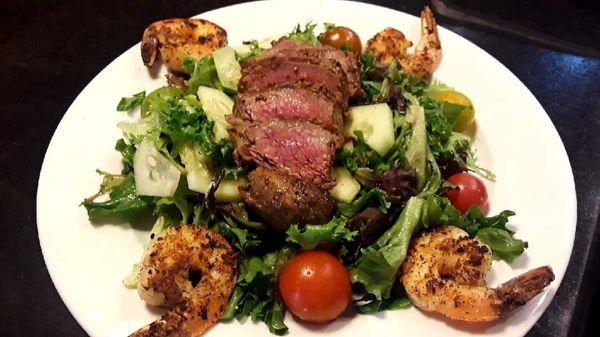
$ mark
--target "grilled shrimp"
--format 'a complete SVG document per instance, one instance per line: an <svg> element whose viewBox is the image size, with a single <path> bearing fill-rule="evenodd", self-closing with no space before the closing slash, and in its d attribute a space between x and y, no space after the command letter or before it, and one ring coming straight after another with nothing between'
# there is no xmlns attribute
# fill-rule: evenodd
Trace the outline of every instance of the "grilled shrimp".
<svg viewBox="0 0 600 337"><path fill-rule="evenodd" d="M141 45L141 53L144 64L150 68L154 65L159 55L169 71L175 73L183 73L182 61L186 55L196 59L209 55L215 50L226 45L227 45L227 34L225 30L214 23L201 19L169 19L155 22L148 26L144 32Z"/></svg>
<svg viewBox="0 0 600 337"><path fill-rule="evenodd" d="M539 293L554 280L554 274L549 267L540 267L529 271L495 288L491 288L486 285L485 277L491 267L491 252L489 247L475 239L469 238L468 234L461 229L449 226L434 229L423 233L414 240L400 271L400 279L404 286L409 297L416 306L425 311L437 312L451 319L472 322L484 322L497 320L504 314L524 304Z"/></svg>
<svg viewBox="0 0 600 337"><path fill-rule="evenodd" d="M408 40L402 32L390 27L389 27L374 35L367 43L367 49L373 53L376 62L383 65L390 65L395 59L398 60L405 59L408 55L408 49L414 44L409 40Z"/></svg>
<svg viewBox="0 0 600 337"><path fill-rule="evenodd" d="M441 45L434 16L430 9L426 6L421 13L421 38L413 53L409 55L406 50L413 44L401 32L392 28L387 28L368 41L367 47L374 55L376 61L383 65L389 65L395 58L399 63L403 70L419 78L426 79L430 77L441 61L442 54Z"/></svg>
<svg viewBox="0 0 600 337"><path fill-rule="evenodd" d="M225 309L230 295L235 285L237 274L237 255L229 244L220 234L207 229L186 224L175 228L169 228L162 234L154 238L145 253L141 268L138 289L140 297L151 305L167 306L172 308L157 320L133 333L129 337L192 337L201 335L218 321Z"/></svg>

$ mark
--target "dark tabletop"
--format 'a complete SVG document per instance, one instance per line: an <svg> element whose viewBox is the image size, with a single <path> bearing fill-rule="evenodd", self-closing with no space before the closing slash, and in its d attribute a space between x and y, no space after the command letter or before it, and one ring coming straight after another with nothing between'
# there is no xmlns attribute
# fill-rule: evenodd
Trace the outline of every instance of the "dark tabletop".
<svg viewBox="0 0 600 337"><path fill-rule="evenodd" d="M60 119L70 104L89 81L112 60L138 41L146 25L158 19L189 16L230 4L235 1L148 1L60 1L17 3L1 2L0 19L0 202L1 223L0 242L0 336L82 336L86 335L63 304L50 279L41 254L37 236L35 202L38 176L47 145ZM600 115L600 60L575 56L550 50L510 36L466 27L440 19L441 24L470 40L488 52L509 68L533 93L548 113L564 142L574 171L578 203L578 223L573 255L561 287L549 308L530 332L529 336L579 336L584 334L598 279L596 247L598 243L597 225L600 208ZM417 15L424 1L389 1L372 2ZM544 198L533 194L532 198Z"/></svg>

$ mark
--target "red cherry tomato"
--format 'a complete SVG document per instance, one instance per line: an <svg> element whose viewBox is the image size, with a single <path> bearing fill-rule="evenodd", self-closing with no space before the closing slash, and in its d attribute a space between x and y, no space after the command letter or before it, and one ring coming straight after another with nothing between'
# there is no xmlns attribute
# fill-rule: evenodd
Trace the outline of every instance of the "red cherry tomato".
<svg viewBox="0 0 600 337"><path fill-rule="evenodd" d="M332 46L339 49L343 47L353 52L358 55L360 55L362 51L362 44L360 38L357 33L350 29L345 27L339 26L334 27L330 28L319 36L319 39L321 43Z"/></svg>
<svg viewBox="0 0 600 337"><path fill-rule="evenodd" d="M448 180L448 182L458 188L447 191L447 196L453 206L463 213L467 211L471 205L478 205L484 213L487 212L488 204L488 197L486 187L480 179L471 174L463 172L452 175Z"/></svg>
<svg viewBox="0 0 600 337"><path fill-rule="evenodd" d="M292 313L304 321L311 322L325 322L333 320L343 312L350 302L352 293L350 277L346 269L336 257L324 251L314 250L299 253L284 266L279 279L279 288L281 296L287 307Z"/></svg>

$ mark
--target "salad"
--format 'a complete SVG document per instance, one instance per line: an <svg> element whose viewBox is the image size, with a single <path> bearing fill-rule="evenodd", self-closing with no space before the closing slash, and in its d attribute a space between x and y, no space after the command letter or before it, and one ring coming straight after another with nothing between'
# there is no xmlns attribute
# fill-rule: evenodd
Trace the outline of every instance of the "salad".
<svg viewBox="0 0 600 337"><path fill-rule="evenodd" d="M116 110L139 111L139 120L118 123L124 137L116 141L115 149L122 155L123 169L116 174L98 170L103 179L98 193L82 201L91 222L109 222L113 219L132 220L151 214L155 221L148 226L150 242L142 261L134 261L133 272L122 281L126 287L136 288L149 304L168 305L177 316L165 316L132 335L149 337L178 318L177 328L193 335L201 334L217 320L249 319L264 322L271 333L281 335L289 331L284 321L286 310L307 322L328 322L350 309L363 314L407 308L412 303L423 310L439 312L452 319L471 321L491 321L539 293L553 279L546 269L532 292L526 295L508 291L509 283L492 293L501 300L510 297L512 305L499 302L490 316L454 311L439 308L439 300L418 292L423 280L413 277L418 271L417 257L429 254L418 249L439 241L458 246L446 255L469 253L474 268L482 268L470 286L484 286L491 257L511 262L528 248L506 225L514 212L508 210L489 216L485 180L494 181L494 173L477 165L470 131L476 112L468 96L431 77L442 53L434 18L427 7L422 13L422 40L411 55L406 51L412 43L391 27L371 38L364 49L358 35L350 29L326 22L320 35L316 24L298 25L280 40L250 41L236 48L227 45L224 29L201 19L195 26L194 42L205 40L195 51L187 43L172 47L160 42L161 24L170 27L180 24L176 19L155 23L145 33L142 48L143 61L152 67L159 56L170 71L168 85L120 99ZM300 172L286 162L281 165L264 153L250 149L252 164L243 158L240 142L248 148L261 141L231 118L243 103L240 92L249 91L250 63L263 57L284 40L290 45L300 43L305 57L311 48L329 48L342 51L356 62L357 87L348 90L349 108L341 108L343 129L323 122L315 132L326 132L332 153L325 178L314 168L320 157L310 158L308 167ZM158 264L149 269L148 261L166 252L178 254L187 249L204 254L207 262L195 269L186 268L184 293L199 288L214 264L234 275L230 287L225 280L211 290L223 296L214 301L205 296L199 321L203 327L193 328L185 305L168 302L168 292L152 281L152 273L163 273ZM258 178L262 182L279 183L278 192L301 187L304 194L297 199L313 203L310 207L286 208L285 200L273 207L282 195L255 187ZM296 130L297 125L270 120L267 130ZM439 274L438 285L444 289L446 281L460 283L451 273L461 268L453 266L451 272ZM222 250L218 259L205 251ZM331 67L322 61L309 66ZM314 172L312 179L308 184L305 176ZM257 195L270 199L256 201Z"/></svg>

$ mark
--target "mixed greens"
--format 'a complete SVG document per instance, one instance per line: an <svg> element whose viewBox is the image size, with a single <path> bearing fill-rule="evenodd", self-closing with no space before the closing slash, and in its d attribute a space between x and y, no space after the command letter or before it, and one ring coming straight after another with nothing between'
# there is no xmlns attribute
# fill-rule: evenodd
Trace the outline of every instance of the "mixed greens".
<svg viewBox="0 0 600 337"><path fill-rule="evenodd" d="M420 230L442 225L458 226L490 246L495 258L512 261L524 251L528 244L516 238L506 225L513 212L507 211L487 218L478 207L472 207L464 214L454 208L444 194L452 187L446 180L453 173L469 170L494 180L492 172L476 166L471 137L457 131L456 123L462 112L472 107L436 99L439 95L453 89L441 83L418 80L406 74L394 63L388 68L378 68L372 55L366 51L360 58L361 84L367 95L350 110L349 136L354 138L336 154L334 173L338 184L331 193L338 202L334 216L328 223L320 225L292 226L284 234L274 232L240 202L236 187L245 182L246 169L236 164L232 157L233 147L227 133L224 115L231 112L239 73L238 61L262 53L258 42L252 40L242 54L228 47L200 60L184 59L183 66L189 75L182 88L170 86L159 88L147 94L143 91L119 101L117 110L140 110L140 121L119 123L125 137L116 142L115 149L122 155L123 169L117 175L98 170L103 177L99 193L82 201L91 222L131 221L149 216L154 218L153 234L185 222L208 227L224 236L240 254L240 272L236 286L222 320L250 318L254 321L263 321L272 333L285 334L284 309L275 285L280 269L299 250L325 249L339 256L350 272L358 311L366 313L403 308L410 304L397 280L397 272L405 257L412 235ZM374 206L380 215L379 226L375 231L356 224L356 217ZM312 24L308 24L302 29L299 25L289 34L290 38L313 44L319 43ZM128 278L127 284L135 287L135 278ZM374 233L378 233L375 240L364 239Z"/></svg>

